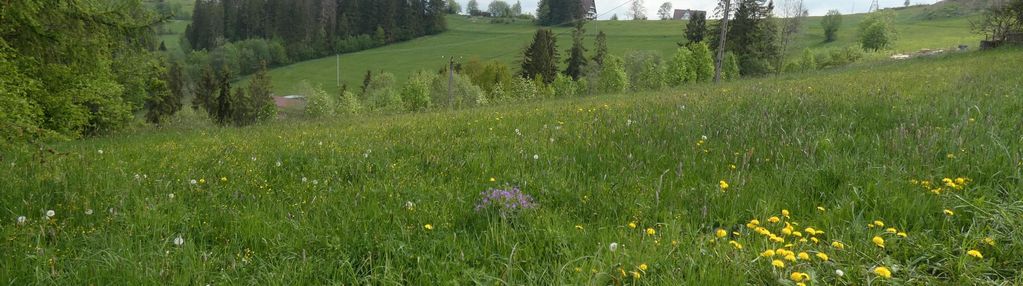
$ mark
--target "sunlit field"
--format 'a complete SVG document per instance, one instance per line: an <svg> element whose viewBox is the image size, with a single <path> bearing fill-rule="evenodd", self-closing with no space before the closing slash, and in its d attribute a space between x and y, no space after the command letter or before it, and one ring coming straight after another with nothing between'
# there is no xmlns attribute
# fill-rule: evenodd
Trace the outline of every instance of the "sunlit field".
<svg viewBox="0 0 1023 286"><path fill-rule="evenodd" d="M401 115L374 115L317 122L285 121L244 128L168 129L0 151L0 214L0 280L7 284L104 285L118 284L241 285L311 284L432 285L466 284L505 285L920 285L1023 284L1023 64L1023 51L1007 49L873 64L816 73L743 80L721 85L696 85L677 90L502 105L476 109Z"/></svg>

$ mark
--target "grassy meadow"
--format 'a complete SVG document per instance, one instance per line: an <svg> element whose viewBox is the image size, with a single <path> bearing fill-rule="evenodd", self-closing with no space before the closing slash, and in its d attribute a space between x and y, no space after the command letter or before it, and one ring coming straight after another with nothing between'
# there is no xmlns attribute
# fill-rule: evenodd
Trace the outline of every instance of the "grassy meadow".
<svg viewBox="0 0 1023 286"><path fill-rule="evenodd" d="M463 16L448 16L448 32L365 51L341 55L341 80L351 86L361 84L366 70L391 72L402 82L411 74L420 70L439 70L448 63L448 57L455 56L462 62L472 58L503 61L517 71L522 49L529 44L537 27L530 22L521 20L510 24L491 24L488 19L474 19ZM895 26L900 36L891 50L870 57L874 59L886 59L892 53L914 52L924 48L945 49L965 44L975 47L981 38L970 31L968 21L971 17L957 17L925 21L922 16L925 6L896 10ZM586 45L591 50L597 31L604 31L608 36L608 46L611 53L620 56L631 50L654 50L667 57L673 54L682 36L686 21L597 21L586 24ZM330 90L336 85L337 69L335 56L321 59L301 62L271 70L277 94L292 94L298 92L303 80ZM795 58L807 48L822 53L828 49L858 46L858 25L865 14L844 15L843 24L838 33L838 41L824 44L824 35L820 23L822 17L809 17L788 54ZM571 42L571 28L555 27L562 58L567 58Z"/></svg>
<svg viewBox="0 0 1023 286"><path fill-rule="evenodd" d="M110 284L243 285L311 284L436 285L466 284L509 285L782 285L1023 284L1023 97L1021 49L958 54L837 69L647 93L563 99L462 110L399 115L376 115L319 122L284 121L246 128L213 128L158 130L0 152L1 216L0 226L0 280L7 284L106 285ZM484 191L516 187L533 198L531 208L477 208ZM280 69L274 79L285 80Z"/></svg>

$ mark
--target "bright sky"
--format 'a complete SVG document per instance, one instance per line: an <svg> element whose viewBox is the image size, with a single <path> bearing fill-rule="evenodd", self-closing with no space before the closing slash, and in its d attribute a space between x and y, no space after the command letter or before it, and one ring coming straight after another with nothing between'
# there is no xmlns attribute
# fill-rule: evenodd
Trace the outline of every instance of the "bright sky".
<svg viewBox="0 0 1023 286"><path fill-rule="evenodd" d="M820 16L833 9L839 9L843 14L866 13L873 0L803 0L812 16ZM671 2L673 9L692 9L710 11L716 7L717 0L642 0L647 8L647 16L651 19L657 18L656 12L664 2ZM630 5L630 0L596 0L597 9L602 19L607 19L616 13L624 20ZM524 12L535 14L538 0L521 0ZM904 0L878 0L881 7L897 7L904 5ZM939 0L911 0L912 4L933 4ZM485 10L492 0L477 0L481 10ZM782 2L788 0L775 0L776 7L780 7ZM462 4L463 8L469 0L455 0ZM516 0L503 0L513 5ZM622 5L613 11L609 10Z"/></svg>

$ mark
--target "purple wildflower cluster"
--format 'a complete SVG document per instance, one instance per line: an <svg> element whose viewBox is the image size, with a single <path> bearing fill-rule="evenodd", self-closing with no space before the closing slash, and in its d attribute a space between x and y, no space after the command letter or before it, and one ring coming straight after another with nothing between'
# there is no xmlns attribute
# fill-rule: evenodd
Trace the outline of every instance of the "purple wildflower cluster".
<svg viewBox="0 0 1023 286"><path fill-rule="evenodd" d="M495 208L499 210L502 215L519 210L532 209L537 206L532 196L525 194L517 187L514 187L509 190L493 189L487 191L481 192L481 199L477 204L475 208L477 212L490 208Z"/></svg>

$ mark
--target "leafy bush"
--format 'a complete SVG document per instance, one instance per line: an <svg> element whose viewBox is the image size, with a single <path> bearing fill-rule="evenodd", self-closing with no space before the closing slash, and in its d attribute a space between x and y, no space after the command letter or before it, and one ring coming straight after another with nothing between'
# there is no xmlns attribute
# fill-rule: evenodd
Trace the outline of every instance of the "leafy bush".
<svg viewBox="0 0 1023 286"><path fill-rule="evenodd" d="M448 75L439 76L434 80L431 93L431 99L433 104L441 107L462 108L485 105L491 101L486 92L478 86L474 85L470 79L465 75L456 73L451 80L451 95L448 91L449 79ZM500 88L500 84L494 87L495 91Z"/></svg>
<svg viewBox="0 0 1023 286"><path fill-rule="evenodd" d="M714 79L714 60L708 46L704 43L696 43L689 46L689 47L692 52L691 62L689 66L692 67L695 72L695 82L708 82Z"/></svg>
<svg viewBox="0 0 1023 286"><path fill-rule="evenodd" d="M844 66L859 61L863 56L863 49L856 47L848 47L843 49L831 49L819 58L818 66L823 67L833 67Z"/></svg>
<svg viewBox="0 0 1023 286"><path fill-rule="evenodd" d="M818 69L818 64L815 56L809 49L805 49L800 59L800 69L803 71L812 71Z"/></svg>
<svg viewBox="0 0 1023 286"><path fill-rule="evenodd" d="M895 17L893 12L889 11L880 11L874 13L868 14L860 24L860 39L861 45L865 50L876 51L887 48L893 44L896 38L896 33L893 22Z"/></svg>
<svg viewBox="0 0 1023 286"><path fill-rule="evenodd" d="M664 74L662 66L662 57L660 53L655 51L631 51L625 54L625 62L626 72L629 77L631 87L636 90L649 90L662 88L664 84Z"/></svg>
<svg viewBox="0 0 1023 286"><path fill-rule="evenodd" d="M336 113L336 104L335 100L319 87L313 85L306 81L302 81L299 85L300 94L302 94L306 99L305 115L312 117L333 117Z"/></svg>
<svg viewBox="0 0 1023 286"><path fill-rule="evenodd" d="M421 111L431 107L431 86L437 76L431 73L421 71L413 74L402 88L401 95L401 99L406 111Z"/></svg>
<svg viewBox="0 0 1023 286"><path fill-rule="evenodd" d="M722 80L734 80L739 79L740 75L740 68L738 62L737 56L732 52L728 52L725 56L724 62L722 66Z"/></svg>
<svg viewBox="0 0 1023 286"><path fill-rule="evenodd" d="M622 59L616 56L608 55L605 59L603 68L600 74L599 87L599 91L606 93L620 93L626 91L629 87L629 80L628 75L625 70L624 63Z"/></svg>
<svg viewBox="0 0 1023 286"><path fill-rule="evenodd" d="M335 114L348 115L352 115L360 113L362 109L362 106L355 94L349 91L345 90L341 94L337 101L337 106L335 110Z"/></svg>
<svg viewBox="0 0 1023 286"><path fill-rule="evenodd" d="M402 103L400 93L395 89L396 81L393 74L385 72L381 72L370 78L365 90L363 102L366 102L369 107L378 110L388 110L400 108Z"/></svg>
<svg viewBox="0 0 1023 286"><path fill-rule="evenodd" d="M576 96L578 90L578 86L572 78L563 74L558 74L555 79L551 86L554 96L558 98L572 97Z"/></svg>
<svg viewBox="0 0 1023 286"><path fill-rule="evenodd" d="M517 77L511 81L511 83L506 91L507 93L506 97L508 101L513 101L530 100L534 99L538 97L538 91L535 84L530 80L525 78Z"/></svg>
<svg viewBox="0 0 1023 286"><path fill-rule="evenodd" d="M683 85L685 83L695 81L696 77L695 67L691 66L693 53L686 47L680 47L668 62L665 72L667 86L676 87Z"/></svg>

